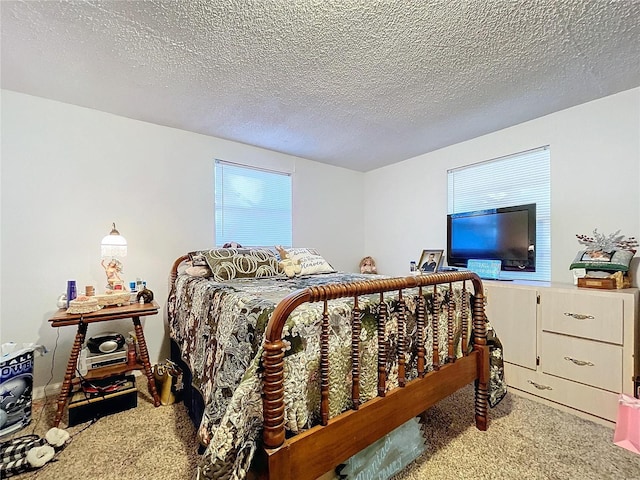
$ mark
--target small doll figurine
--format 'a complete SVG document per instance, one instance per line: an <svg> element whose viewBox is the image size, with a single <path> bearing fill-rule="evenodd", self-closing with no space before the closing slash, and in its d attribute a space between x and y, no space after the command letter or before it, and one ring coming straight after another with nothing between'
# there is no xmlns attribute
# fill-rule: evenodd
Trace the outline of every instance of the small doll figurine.
<svg viewBox="0 0 640 480"><path fill-rule="evenodd" d="M105 271L107 278L108 288L114 289L115 285L122 285L123 281L119 274L123 272L122 263L118 260L113 257L106 265L103 259L101 263Z"/></svg>
<svg viewBox="0 0 640 480"><path fill-rule="evenodd" d="M376 265L374 259L370 256L365 256L360 262L360 272L363 274L377 274L377 270Z"/></svg>

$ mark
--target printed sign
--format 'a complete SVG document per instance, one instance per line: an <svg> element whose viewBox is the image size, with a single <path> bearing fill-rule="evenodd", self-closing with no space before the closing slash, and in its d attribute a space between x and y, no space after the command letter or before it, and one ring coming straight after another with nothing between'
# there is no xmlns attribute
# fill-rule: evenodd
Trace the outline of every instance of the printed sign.
<svg viewBox="0 0 640 480"><path fill-rule="evenodd" d="M492 279L496 280L499 279L501 268L501 260L487 260L469 259L467 265L467 269L477 274L480 278L485 279Z"/></svg>
<svg viewBox="0 0 640 480"><path fill-rule="evenodd" d="M0 364L0 437L7 435L24 427L30 423L31 419L32 400L34 353L34 348L29 348L2 356ZM41 354L43 347L35 347Z"/></svg>
<svg viewBox="0 0 640 480"><path fill-rule="evenodd" d="M347 462L336 469L340 479L353 480L387 480L411 463L426 450L425 440L422 433L418 418L413 418L350 458Z"/></svg>

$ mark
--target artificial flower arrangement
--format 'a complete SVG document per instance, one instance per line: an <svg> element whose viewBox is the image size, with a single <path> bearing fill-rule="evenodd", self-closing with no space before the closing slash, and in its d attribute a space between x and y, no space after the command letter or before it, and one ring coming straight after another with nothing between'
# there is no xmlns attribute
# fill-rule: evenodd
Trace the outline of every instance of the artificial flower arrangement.
<svg viewBox="0 0 640 480"><path fill-rule="evenodd" d="M608 253L612 253L617 250L625 250L635 252L635 248L639 246L638 242L633 236L625 240L625 236L620 234L620 230L608 235L601 234L597 232L597 228L593 230L593 236L589 236L580 234L576 234L579 243L585 245L587 251L602 251Z"/></svg>
<svg viewBox="0 0 640 480"><path fill-rule="evenodd" d="M592 278L613 278L615 282L615 288L627 288L631 283L629 272L629 266L639 244L635 237L626 238L617 231L608 235L601 234L595 228L592 235L575 234L579 243L585 246L585 250L579 251L570 267L574 272L576 279L581 277Z"/></svg>

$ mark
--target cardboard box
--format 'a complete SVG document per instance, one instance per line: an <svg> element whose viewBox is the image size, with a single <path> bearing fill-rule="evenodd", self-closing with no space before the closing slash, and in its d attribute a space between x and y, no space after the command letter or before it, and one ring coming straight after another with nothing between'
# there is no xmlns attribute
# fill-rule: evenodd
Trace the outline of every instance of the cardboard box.
<svg viewBox="0 0 640 480"><path fill-rule="evenodd" d="M73 392L71 398L68 409L69 415L69 427L111 414L121 412L137 406L137 392L134 375L124 377L126 382L119 388L113 392L101 394L89 394L85 392L80 388Z"/></svg>

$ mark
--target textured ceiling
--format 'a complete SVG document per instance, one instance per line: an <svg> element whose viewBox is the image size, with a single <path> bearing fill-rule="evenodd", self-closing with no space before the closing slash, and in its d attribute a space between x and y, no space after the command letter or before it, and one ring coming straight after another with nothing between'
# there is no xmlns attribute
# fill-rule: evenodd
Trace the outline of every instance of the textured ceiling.
<svg viewBox="0 0 640 480"><path fill-rule="evenodd" d="M367 171L578 104L640 85L640 0L487 0L481 1L419 0L339 0L47 1L1 1L1 87L133 118L250 144L356 170Z"/></svg>

